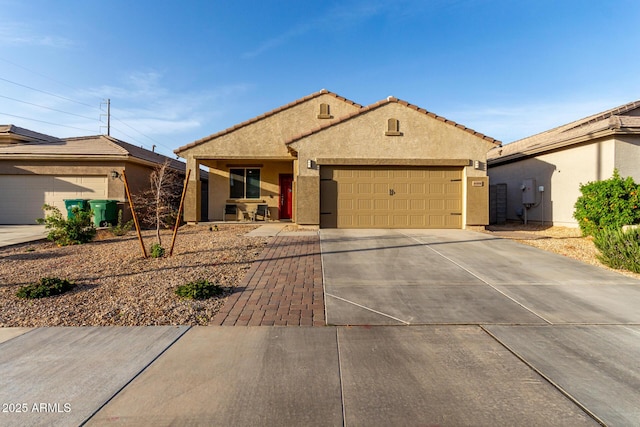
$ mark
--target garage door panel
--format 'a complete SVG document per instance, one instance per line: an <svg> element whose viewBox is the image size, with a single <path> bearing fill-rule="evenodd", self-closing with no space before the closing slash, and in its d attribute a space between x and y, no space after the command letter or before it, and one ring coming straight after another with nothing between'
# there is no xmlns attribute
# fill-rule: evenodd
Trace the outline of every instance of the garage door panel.
<svg viewBox="0 0 640 427"><path fill-rule="evenodd" d="M423 183L411 183L409 187L409 193L413 195L414 194L419 196L420 197L426 193L426 185Z"/></svg>
<svg viewBox="0 0 640 427"><path fill-rule="evenodd" d="M461 201L456 199L452 200L446 200L446 210L449 211L460 211L461 209Z"/></svg>
<svg viewBox="0 0 640 427"><path fill-rule="evenodd" d="M462 168L438 168L418 167L412 168L390 167L342 167L326 168L322 167L321 175L325 180L330 178L337 188L336 200L337 212L332 213L335 222L330 221L325 216L323 224L330 226L336 225L340 228L461 228L462 184ZM323 203L322 212L326 214L326 208L330 203Z"/></svg>
<svg viewBox="0 0 640 427"><path fill-rule="evenodd" d="M389 226L389 217L386 215L373 215L373 223L374 227L379 228L385 228Z"/></svg>
<svg viewBox="0 0 640 427"><path fill-rule="evenodd" d="M66 212L64 199L107 199L107 176L62 176L40 175L2 175L0 179L0 186L2 197L13 202L5 204L0 212L0 224L34 224L36 219L44 216L43 205L48 204L56 207L64 213Z"/></svg>
<svg viewBox="0 0 640 427"><path fill-rule="evenodd" d="M359 199L357 204L358 208L358 210L363 211L367 211L372 210L373 206L373 200L367 199Z"/></svg>
<svg viewBox="0 0 640 427"><path fill-rule="evenodd" d="M422 211L426 209L426 201L423 199L412 199L410 202L410 209L413 211Z"/></svg>
<svg viewBox="0 0 640 427"><path fill-rule="evenodd" d="M385 195L389 193L389 184L387 183L374 183L374 185L373 190L375 194L381 194Z"/></svg>
<svg viewBox="0 0 640 427"><path fill-rule="evenodd" d="M370 183L360 183L357 185L358 193L362 195L365 194L369 194L373 192L372 184Z"/></svg>

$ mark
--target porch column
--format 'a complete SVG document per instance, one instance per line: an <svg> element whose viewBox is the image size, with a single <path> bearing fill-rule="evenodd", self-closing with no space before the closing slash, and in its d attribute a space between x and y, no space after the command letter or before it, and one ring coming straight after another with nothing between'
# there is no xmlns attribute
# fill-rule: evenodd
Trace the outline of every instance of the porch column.
<svg viewBox="0 0 640 427"><path fill-rule="evenodd" d="M184 203L184 219L187 223L194 224L199 222L201 217L201 186L199 166L199 162L195 159L191 157L187 157L186 166L188 170L191 170L189 181Z"/></svg>

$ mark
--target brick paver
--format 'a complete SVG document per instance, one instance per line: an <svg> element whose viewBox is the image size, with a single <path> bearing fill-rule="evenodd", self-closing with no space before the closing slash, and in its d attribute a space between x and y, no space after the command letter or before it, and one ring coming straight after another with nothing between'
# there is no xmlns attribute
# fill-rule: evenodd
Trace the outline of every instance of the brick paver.
<svg viewBox="0 0 640 427"><path fill-rule="evenodd" d="M212 320L211 325L264 326L325 326L325 317L319 236L276 236L263 251L247 273L236 292L229 296L224 305Z"/></svg>

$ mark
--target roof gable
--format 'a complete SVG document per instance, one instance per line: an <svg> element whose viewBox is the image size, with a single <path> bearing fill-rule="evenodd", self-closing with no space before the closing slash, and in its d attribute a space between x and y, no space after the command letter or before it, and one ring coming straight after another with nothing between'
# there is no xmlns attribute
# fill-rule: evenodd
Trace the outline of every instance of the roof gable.
<svg viewBox="0 0 640 427"><path fill-rule="evenodd" d="M324 95L331 96L340 101L359 109L363 107L356 103L338 95L323 88L322 90L314 93L265 113L243 122L221 131L200 139L174 150L175 154L180 154L185 151L226 135L230 134L241 129L254 124L278 114Z"/></svg>
<svg viewBox="0 0 640 427"><path fill-rule="evenodd" d="M287 141L286 144L289 145L304 138L329 128L335 126L389 104L396 103L432 118L464 131L493 144L500 145L500 141L457 123L435 114L417 106L391 96L385 99L365 107L349 115L342 117L298 135Z"/></svg>

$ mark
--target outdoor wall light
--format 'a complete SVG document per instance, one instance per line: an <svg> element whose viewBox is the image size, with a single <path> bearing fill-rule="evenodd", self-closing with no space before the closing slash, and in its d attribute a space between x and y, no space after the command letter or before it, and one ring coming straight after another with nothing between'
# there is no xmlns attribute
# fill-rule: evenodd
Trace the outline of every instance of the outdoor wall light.
<svg viewBox="0 0 640 427"><path fill-rule="evenodd" d="M117 171L113 170L112 172L111 170L111 178L113 179L117 179L120 175Z"/></svg>
<svg viewBox="0 0 640 427"><path fill-rule="evenodd" d="M314 161L310 159L308 159L307 162L307 168L309 169L313 169L315 168Z"/></svg>

